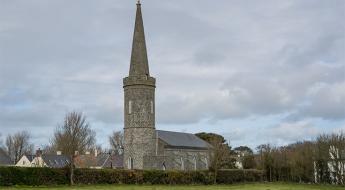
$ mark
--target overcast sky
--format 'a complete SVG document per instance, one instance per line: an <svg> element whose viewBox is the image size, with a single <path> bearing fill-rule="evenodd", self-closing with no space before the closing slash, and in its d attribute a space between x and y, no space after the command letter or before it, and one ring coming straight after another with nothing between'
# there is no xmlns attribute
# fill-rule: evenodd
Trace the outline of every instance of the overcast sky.
<svg viewBox="0 0 345 190"><path fill-rule="evenodd" d="M338 132L345 129L345 0L287 0L283 1L271 0L258 1L246 0L143 0L142 5L151 75L157 79L156 100L156 129L195 133L203 131L219 133L225 136L232 146L247 145L253 148L262 143L271 143L277 145L284 145L295 141L313 139L320 133ZM74 110L84 112L96 133L98 143L108 147L107 136L114 130L123 130L123 99L122 78L128 75L136 6L133 0L0 0L0 132L4 138L7 134L23 130L29 131L32 135L36 148L48 142L57 124L62 122L65 114Z"/></svg>

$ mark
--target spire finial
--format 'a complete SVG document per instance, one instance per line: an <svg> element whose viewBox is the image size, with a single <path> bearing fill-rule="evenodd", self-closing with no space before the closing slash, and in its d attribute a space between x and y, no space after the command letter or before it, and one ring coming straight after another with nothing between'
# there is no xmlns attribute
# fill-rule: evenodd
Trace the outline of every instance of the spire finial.
<svg viewBox="0 0 345 190"><path fill-rule="evenodd" d="M137 0L137 5L141 5L141 4L140 0Z"/></svg>

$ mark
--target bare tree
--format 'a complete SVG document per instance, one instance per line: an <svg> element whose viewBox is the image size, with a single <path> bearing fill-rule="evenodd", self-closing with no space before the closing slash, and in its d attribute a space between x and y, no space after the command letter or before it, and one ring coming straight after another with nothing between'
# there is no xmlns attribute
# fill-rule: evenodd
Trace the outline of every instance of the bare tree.
<svg viewBox="0 0 345 190"><path fill-rule="evenodd" d="M7 153L10 157L13 163L17 163L21 157L25 154L32 154L33 150L33 144L30 143L30 141L31 135L26 131L23 131L16 133L13 135L8 135L6 139L6 143L5 148Z"/></svg>
<svg viewBox="0 0 345 190"><path fill-rule="evenodd" d="M223 143L225 142L220 138L214 137L215 138L211 138L210 143L213 146L211 147L210 148L210 158L211 164L210 169L213 170L214 170L214 183L216 183L218 174L218 171L228 164L229 160L227 159L230 158L230 149L228 145Z"/></svg>
<svg viewBox="0 0 345 190"><path fill-rule="evenodd" d="M86 122L86 118L84 117L82 113L76 112L71 112L66 115L63 124L57 127L50 145L57 150L63 151L63 154L69 155L71 160L70 165L70 185L75 185L73 180L74 176L74 164L76 153L83 153L88 150L89 150L95 146L95 139L96 133L91 129L90 124Z"/></svg>
<svg viewBox="0 0 345 190"><path fill-rule="evenodd" d="M124 142L124 135L122 131L114 131L110 137L109 135L109 142L111 146L111 147L114 151L118 153L122 153L123 144Z"/></svg>

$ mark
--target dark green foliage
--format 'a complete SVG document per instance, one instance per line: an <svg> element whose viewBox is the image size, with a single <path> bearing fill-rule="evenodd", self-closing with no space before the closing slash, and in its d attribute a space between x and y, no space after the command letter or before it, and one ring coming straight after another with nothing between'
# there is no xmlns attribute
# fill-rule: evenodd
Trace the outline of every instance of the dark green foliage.
<svg viewBox="0 0 345 190"><path fill-rule="evenodd" d="M242 170L236 169L234 170L222 170L218 171L217 182L219 184L228 184L244 182L255 182L260 181L262 180L263 172L260 170Z"/></svg>
<svg viewBox="0 0 345 190"><path fill-rule="evenodd" d="M103 169L76 169L75 171L74 180L76 184L172 184L212 184L214 181L214 173L207 171L176 171L140 170L125 170ZM32 186L69 184L69 169L35 168L4 167L0 167L0 186L25 185ZM261 181L262 176L262 172L257 170L220 170L218 173L218 177L217 182L223 184L229 184L239 182L248 182Z"/></svg>
<svg viewBox="0 0 345 190"><path fill-rule="evenodd" d="M30 168L8 167L0 167L0 186L23 185L37 186L42 185L51 185L68 184L68 171L65 169L38 168Z"/></svg>

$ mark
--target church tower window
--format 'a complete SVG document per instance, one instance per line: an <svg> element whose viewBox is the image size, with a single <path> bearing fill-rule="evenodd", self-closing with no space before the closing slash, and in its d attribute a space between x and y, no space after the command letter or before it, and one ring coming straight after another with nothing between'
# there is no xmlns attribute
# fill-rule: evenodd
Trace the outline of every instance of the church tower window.
<svg viewBox="0 0 345 190"><path fill-rule="evenodd" d="M128 113L131 114L132 112L132 101L130 100L128 104Z"/></svg>
<svg viewBox="0 0 345 190"><path fill-rule="evenodd" d="M152 100L150 104L151 108L151 114L155 113L154 112L154 109L153 102Z"/></svg>

